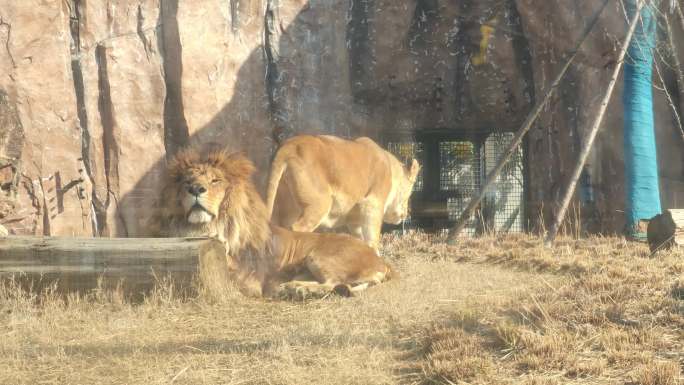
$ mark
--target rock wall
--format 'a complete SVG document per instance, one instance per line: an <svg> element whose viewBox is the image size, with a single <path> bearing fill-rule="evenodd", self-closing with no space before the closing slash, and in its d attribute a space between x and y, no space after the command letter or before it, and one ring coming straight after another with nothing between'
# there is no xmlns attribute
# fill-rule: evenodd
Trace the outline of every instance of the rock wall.
<svg viewBox="0 0 684 385"><path fill-rule="evenodd" d="M184 145L217 143L246 152L259 165L262 186L276 141L298 132L326 132L344 136L368 135L380 140L388 133L433 129L468 130L517 128L539 93L546 89L587 20L597 7L596 1L484 0L449 2L434 0L316 0L68 0L62 1L0 0L0 223L16 234L144 236L166 158ZM608 7L578 61L530 135L527 144L529 179L528 214L533 226L548 219L574 161L581 138L594 113L612 65L616 42L624 35L625 23L618 6ZM622 185L621 106L618 87L588 169L595 198L586 211L595 219L595 231L618 231L621 225ZM665 205L683 200L683 146L663 92L656 92L656 117L665 189ZM675 74L663 65L667 86L680 99ZM673 31L679 38L684 32L673 20Z"/></svg>
<svg viewBox="0 0 684 385"><path fill-rule="evenodd" d="M13 200L2 204L14 207L4 214L3 223L13 232L40 234L60 234L71 235L92 234L89 189L83 177L81 158L81 135L71 67L69 13L64 5L56 2L48 6L39 2L4 2L0 7L0 41L4 51L0 58L0 71L2 75L0 90L3 95L3 121L9 124L0 128L0 137L9 138L0 149L0 154L10 166L5 168L3 183L10 183L6 190L8 195L14 195Z"/></svg>

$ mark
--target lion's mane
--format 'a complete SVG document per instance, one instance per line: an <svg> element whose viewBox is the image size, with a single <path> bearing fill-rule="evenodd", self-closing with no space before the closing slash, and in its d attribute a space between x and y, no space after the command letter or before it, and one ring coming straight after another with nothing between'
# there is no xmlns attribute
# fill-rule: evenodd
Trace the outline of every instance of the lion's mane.
<svg viewBox="0 0 684 385"><path fill-rule="evenodd" d="M230 153L224 150L213 150L204 155L195 148L180 151L168 164L158 212L158 225L161 235L182 237L197 236L213 236L224 242L228 253L231 257L241 260L249 256L262 256L268 253L271 232L265 205L251 180L255 167L242 153ZM228 183L218 216L208 224L191 224L185 219L186 215L180 202L181 177L188 169L202 165L211 167L221 172Z"/></svg>

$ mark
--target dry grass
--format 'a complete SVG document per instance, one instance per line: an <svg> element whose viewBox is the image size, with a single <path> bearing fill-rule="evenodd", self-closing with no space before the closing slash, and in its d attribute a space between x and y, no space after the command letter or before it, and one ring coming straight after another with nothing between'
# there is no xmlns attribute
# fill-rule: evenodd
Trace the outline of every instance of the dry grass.
<svg viewBox="0 0 684 385"><path fill-rule="evenodd" d="M455 247L443 245L423 235L385 238L384 253L401 271L401 280L377 286L352 299L331 298L301 303L249 300L230 290L223 299L205 297L180 299L170 285L162 285L141 304L132 304L114 292L97 292L85 298L61 298L52 294L33 295L6 284L0 291L0 384L60 383L79 384L168 384L300 384L305 383L332 384L457 383L546 385L555 384L679 384L684 350L684 261L681 254L671 253L649 257L647 247L614 239L563 240L553 250L544 249L539 240L526 236L469 240Z"/></svg>
<svg viewBox="0 0 684 385"><path fill-rule="evenodd" d="M457 313L466 312L455 325L430 336L428 353L424 357L426 379L444 383L463 381L482 384L513 383L679 384L681 380L681 367L684 363L684 299L681 294L684 263L681 253L673 252L650 256L645 245L630 243L614 238L598 238L560 241L553 249L545 249L539 240L525 237L465 241L460 247L434 246L445 257L482 265L495 265L518 271L552 274L557 278L550 280L542 274L536 279L544 283L544 289L510 301L496 309L481 309L478 315L473 317L473 309L456 309ZM474 336L478 337L480 350L469 354L474 360L459 358L450 360L459 370L444 364L443 355L453 353L452 340L463 339L467 345L473 344ZM463 370L463 362L470 362L473 370Z"/></svg>

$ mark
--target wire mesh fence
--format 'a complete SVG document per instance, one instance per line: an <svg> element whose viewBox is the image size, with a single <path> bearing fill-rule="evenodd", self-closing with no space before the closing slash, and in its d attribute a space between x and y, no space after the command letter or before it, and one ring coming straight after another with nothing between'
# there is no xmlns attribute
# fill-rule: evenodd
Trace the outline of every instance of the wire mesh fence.
<svg viewBox="0 0 684 385"><path fill-rule="evenodd" d="M401 228L420 228L428 231L443 232L453 225L474 195L479 193L487 173L493 169L513 137L513 133L493 131L472 137L454 138L453 132L445 131L390 140L386 143L388 150L400 158L414 157L420 161L422 166L421 173L415 187L411 204L412 208L410 216ZM463 234L470 236L487 232L524 232L525 194L525 171L522 147L519 147L498 178L494 186L488 191L478 212L466 225Z"/></svg>
<svg viewBox="0 0 684 385"><path fill-rule="evenodd" d="M453 196L448 196L446 200L448 219L441 227L445 227L451 222L456 220L474 194L480 190L480 182L482 158L481 154L476 143L471 141L445 141L439 143L440 190L445 191L454 192ZM474 234L476 227L473 221L465 229L465 234Z"/></svg>
<svg viewBox="0 0 684 385"><path fill-rule="evenodd" d="M504 167L497 179L493 188L488 191L483 204L482 215L486 228L498 232L520 232L524 230L523 222L525 185L522 147L519 147ZM486 139L484 149L485 157L484 161L485 173L489 173L494 168L513 137L513 133L494 133Z"/></svg>

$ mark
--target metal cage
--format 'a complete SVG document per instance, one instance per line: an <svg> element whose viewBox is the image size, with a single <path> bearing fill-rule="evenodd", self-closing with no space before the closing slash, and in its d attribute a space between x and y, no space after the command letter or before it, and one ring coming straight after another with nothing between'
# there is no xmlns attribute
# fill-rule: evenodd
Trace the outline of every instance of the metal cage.
<svg viewBox="0 0 684 385"><path fill-rule="evenodd" d="M487 173L493 169L514 135L509 132L490 132L466 134L460 134L445 130L422 131L409 135L395 135L385 136L384 141L387 149L401 159L412 157L418 159L422 167L412 195L410 216L402 226L385 226L389 230L400 228L420 228L426 231L435 232L443 231L452 225L465 208L472 196L480 191ZM505 166L494 185L485 196L475 216L469 222L463 232L464 236L488 232L521 232L525 230L525 201L526 183L523 151L521 146Z"/></svg>

